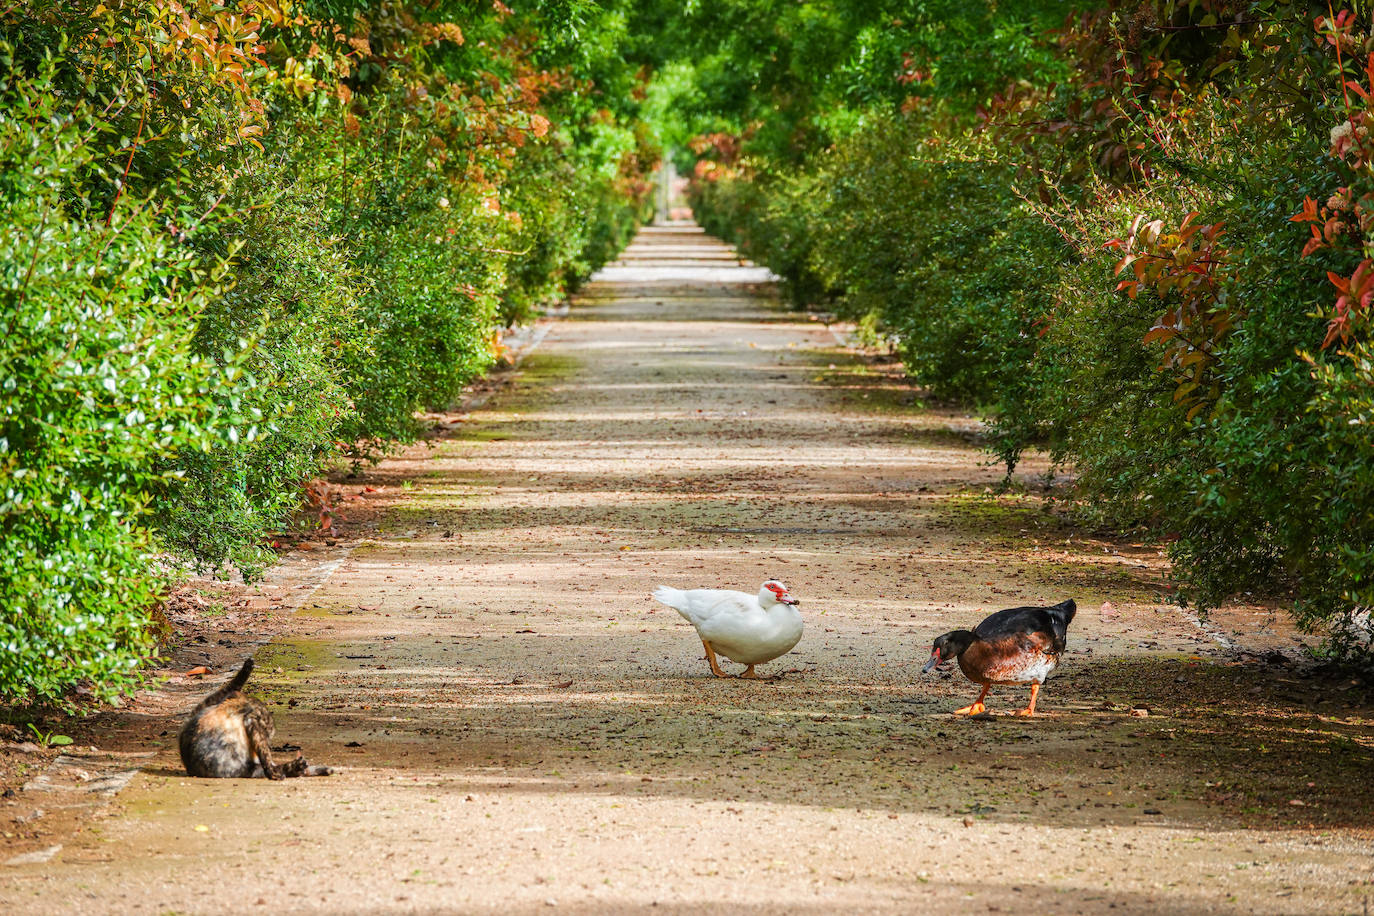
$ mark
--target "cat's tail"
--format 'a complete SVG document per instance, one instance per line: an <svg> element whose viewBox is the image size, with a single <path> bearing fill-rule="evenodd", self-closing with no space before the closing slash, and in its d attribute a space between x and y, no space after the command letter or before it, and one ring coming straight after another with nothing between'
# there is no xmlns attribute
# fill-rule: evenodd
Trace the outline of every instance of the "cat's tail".
<svg viewBox="0 0 1374 916"><path fill-rule="evenodd" d="M245 686L254 668L254 661L251 657L246 659L239 671L234 677L223 689L226 692L230 692L240 690Z"/></svg>
<svg viewBox="0 0 1374 916"><path fill-rule="evenodd" d="M242 689L248 680L254 668L254 661L250 656L244 663L236 675L227 683L215 691L199 704L203 707L216 704L222 701L231 694Z"/></svg>

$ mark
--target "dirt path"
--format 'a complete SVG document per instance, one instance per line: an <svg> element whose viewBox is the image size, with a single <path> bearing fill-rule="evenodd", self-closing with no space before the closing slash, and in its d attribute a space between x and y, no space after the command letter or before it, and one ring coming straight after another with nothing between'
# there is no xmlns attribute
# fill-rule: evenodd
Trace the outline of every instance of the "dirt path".
<svg viewBox="0 0 1374 916"><path fill-rule="evenodd" d="M329 780L197 781L182 776L172 749L175 719L135 707L96 740L159 753L102 818L67 836L51 861L0 870L0 910L35 912L615 912L656 905L658 912L1028 912L1041 913L1362 913L1371 889L1370 710L1357 683L1316 683L1228 646L1238 639L1262 653L1293 642L1260 608L1234 608L1206 629L1162 601L1156 550L1091 540L1063 524L1034 488L997 499L983 494L999 477L968 440L977 424L962 415L921 408L891 367L855 357L822 322L780 310L746 284L763 278L694 229L646 230L622 264L607 271L523 364L517 384L489 399L433 448L416 449L370 473L368 482L404 494L384 512L376 536L353 545L290 621L290 632L258 651L257 692L277 702L278 738L345 769ZM959 721L946 714L975 695L960 675L920 676L931 637L1001 607L1071 597L1081 604L1065 665L1041 695L1042 718ZM775 683L713 680L689 625L647 597L653 585L727 584L752 590L768 576L782 577L802 601L808 631L794 653L760 671L787 674ZM1024 705L1024 691L996 690L990 700L999 713Z"/></svg>

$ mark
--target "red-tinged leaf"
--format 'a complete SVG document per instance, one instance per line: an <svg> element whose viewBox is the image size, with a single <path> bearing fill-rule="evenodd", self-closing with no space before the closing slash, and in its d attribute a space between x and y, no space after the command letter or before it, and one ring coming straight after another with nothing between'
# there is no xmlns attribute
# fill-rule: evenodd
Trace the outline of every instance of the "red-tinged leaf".
<svg viewBox="0 0 1374 916"><path fill-rule="evenodd" d="M1351 290L1361 290L1367 286L1374 274L1371 268L1374 264L1370 259L1366 259L1358 265L1351 278Z"/></svg>
<svg viewBox="0 0 1374 916"><path fill-rule="evenodd" d="M1103 247L1106 249L1122 249L1125 245L1124 241L1120 239L1111 239L1104 243Z"/></svg>
<svg viewBox="0 0 1374 916"><path fill-rule="evenodd" d="M1202 410L1206 408L1206 402L1199 402L1186 413L1186 420L1192 421Z"/></svg>
<svg viewBox="0 0 1374 916"><path fill-rule="evenodd" d="M1117 282L1116 291L1121 291L1126 289L1135 285L1135 282L1130 280L1124 280Z"/></svg>
<svg viewBox="0 0 1374 916"><path fill-rule="evenodd" d="M1369 100L1369 94L1362 85L1352 80L1346 81L1345 86L1365 100Z"/></svg>
<svg viewBox="0 0 1374 916"><path fill-rule="evenodd" d="M1342 293L1349 293L1350 287L1348 279L1340 276L1334 272L1328 271L1327 274L1329 281Z"/></svg>
<svg viewBox="0 0 1374 916"><path fill-rule="evenodd" d="M1113 276L1118 276L1123 270L1137 259L1135 255L1127 255L1117 261L1113 269Z"/></svg>
<svg viewBox="0 0 1374 916"><path fill-rule="evenodd" d="M1173 327L1156 326L1149 329L1142 339L1142 342L1147 344L1155 341L1168 340L1178 335L1178 331Z"/></svg>
<svg viewBox="0 0 1374 916"><path fill-rule="evenodd" d="M1326 339L1321 347L1325 349L1336 334L1342 341L1348 336L1350 329L1349 313L1351 303L1347 297L1341 297L1335 304L1336 317L1331 321Z"/></svg>
<svg viewBox="0 0 1374 916"><path fill-rule="evenodd" d="M1332 320L1328 326L1328 330L1321 345L1321 349L1326 349L1334 342L1338 339L1344 339L1345 336L1344 319L1338 318Z"/></svg>
<svg viewBox="0 0 1374 916"><path fill-rule="evenodd" d="M1187 353L1179 359L1179 365L1185 368L1205 361L1209 358L1207 353L1200 349L1194 349Z"/></svg>

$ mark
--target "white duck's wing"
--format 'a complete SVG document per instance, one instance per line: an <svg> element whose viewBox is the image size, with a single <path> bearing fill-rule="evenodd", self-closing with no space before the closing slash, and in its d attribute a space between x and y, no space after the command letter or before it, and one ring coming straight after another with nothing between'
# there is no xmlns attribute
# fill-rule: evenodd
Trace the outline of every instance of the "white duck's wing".
<svg viewBox="0 0 1374 916"><path fill-rule="evenodd" d="M713 594L704 596L693 623L702 638L711 641L719 639L738 639L760 623L764 613L753 596L738 592L712 589Z"/></svg>
<svg viewBox="0 0 1374 916"><path fill-rule="evenodd" d="M753 597L744 593L730 590L714 589L677 590L665 586L657 588L653 595L655 599L675 609L705 636L702 627L724 615L743 613L750 603L757 604Z"/></svg>
<svg viewBox="0 0 1374 916"><path fill-rule="evenodd" d="M790 606L778 605L769 610L760 609L742 614L723 614L711 619L708 627L701 628L704 638L708 638L714 648L731 660L745 664L756 664L772 660L791 650L801 638L803 623L800 613ZM705 635L709 628L710 636Z"/></svg>

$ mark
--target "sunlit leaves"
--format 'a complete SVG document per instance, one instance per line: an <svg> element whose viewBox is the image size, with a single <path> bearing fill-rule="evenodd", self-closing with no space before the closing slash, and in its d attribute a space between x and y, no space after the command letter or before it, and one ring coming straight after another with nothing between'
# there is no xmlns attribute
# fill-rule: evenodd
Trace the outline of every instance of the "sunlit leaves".
<svg viewBox="0 0 1374 916"><path fill-rule="evenodd" d="M492 360L498 325L527 315L618 251L642 213L644 174L656 157L619 105L612 112L590 76L542 48L540 11L484 4L385 2L327 19L329 5L247 0L218 3L36 0L0 9L0 78L9 80L0 113L0 196L9 209L0 229L0 348L6 351L0 386L0 644L0 698L54 697L81 681L103 698L128 687L151 646L150 615L177 561L252 576L272 557L263 533L290 525L307 481L343 453L362 460L420 432L416 408L444 406ZM599 71L633 84L640 72L609 51L594 61Z"/></svg>
<svg viewBox="0 0 1374 916"><path fill-rule="evenodd" d="M1135 300L1146 289L1167 308L1144 334L1141 342L1163 344L1164 368L1172 368L1178 383L1172 400L1185 407L1189 421L1215 402L1222 392L1218 384L1208 382L1206 375L1210 363L1215 360L1220 342L1243 316L1228 300L1227 250L1219 243L1224 232L1223 223L1196 224L1197 211L1187 214L1177 228L1166 229L1164 219L1149 220L1137 215L1125 237L1111 239L1103 246L1123 254L1113 267L1115 277L1129 270L1131 278L1119 281L1116 288Z"/></svg>

